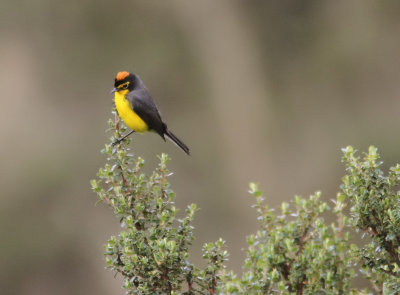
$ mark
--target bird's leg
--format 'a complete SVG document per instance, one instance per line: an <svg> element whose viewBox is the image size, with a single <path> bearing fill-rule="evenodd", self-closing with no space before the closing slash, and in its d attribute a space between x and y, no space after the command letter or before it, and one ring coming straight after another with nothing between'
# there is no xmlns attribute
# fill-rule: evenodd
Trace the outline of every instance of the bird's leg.
<svg viewBox="0 0 400 295"><path fill-rule="evenodd" d="M130 132L118 139L112 144L112 146L116 146L115 145L120 143L121 142L127 137L136 131L132 130Z"/></svg>

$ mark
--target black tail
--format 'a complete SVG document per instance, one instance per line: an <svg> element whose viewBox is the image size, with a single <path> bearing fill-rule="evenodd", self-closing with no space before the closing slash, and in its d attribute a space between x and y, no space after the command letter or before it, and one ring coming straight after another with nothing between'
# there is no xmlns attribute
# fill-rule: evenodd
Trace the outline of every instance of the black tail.
<svg viewBox="0 0 400 295"><path fill-rule="evenodd" d="M164 135L170 140L183 150L186 154L190 155L189 148L179 139L170 131L167 128Z"/></svg>

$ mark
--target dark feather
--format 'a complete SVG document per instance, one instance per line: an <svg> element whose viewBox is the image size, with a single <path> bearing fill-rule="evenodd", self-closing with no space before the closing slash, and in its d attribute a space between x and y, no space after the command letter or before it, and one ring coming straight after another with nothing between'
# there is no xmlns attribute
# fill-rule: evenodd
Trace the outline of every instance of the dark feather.
<svg viewBox="0 0 400 295"><path fill-rule="evenodd" d="M165 141L164 135L166 131L166 124L162 120L161 116L155 103L153 99L141 80L136 75L134 90L128 93L127 98L130 101L132 109L137 113L148 126L150 129L156 131Z"/></svg>
<svg viewBox="0 0 400 295"><path fill-rule="evenodd" d="M185 152L186 154L190 155L190 152L188 147L178 138L170 131L167 128L165 135L165 136L173 142Z"/></svg>
<svg viewBox="0 0 400 295"><path fill-rule="evenodd" d="M128 93L127 98L130 102L132 108L137 114L148 126L150 130L154 130L156 132L165 140L165 136L173 142L185 152L189 155L189 148L178 138L170 131L168 130L167 126L163 121L156 105L153 99L144 84L138 76L134 75L133 79L134 83L133 89Z"/></svg>

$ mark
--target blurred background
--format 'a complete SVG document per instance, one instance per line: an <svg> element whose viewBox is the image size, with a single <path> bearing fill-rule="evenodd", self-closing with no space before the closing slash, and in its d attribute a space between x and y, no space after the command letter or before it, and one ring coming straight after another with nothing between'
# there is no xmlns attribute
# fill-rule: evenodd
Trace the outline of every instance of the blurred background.
<svg viewBox="0 0 400 295"><path fill-rule="evenodd" d="M247 192L250 180L259 183L270 206L276 206L298 194L306 196L320 189L326 201L336 196L344 172L340 149L349 144L364 152L371 143L379 148L386 166L399 162L400 98L400 2L367 0L307 1L204 0L200 1L127 1L85 0L53 1L3 0L0 4L0 134L1 138L0 211L0 287L2 294L77 294L124 294L119 277L104 268L103 246L111 235L117 235L120 229L118 221L104 204L96 205L97 197L91 190L89 182L106 161L101 151L111 134L104 131L111 116L113 79L118 71L127 70L139 74L155 98L169 127L190 146L192 154L190 158L169 142L165 143L155 134L135 135L132 147L135 153L146 159L146 170L151 171L158 162L156 155L165 152L173 158L169 166L174 173L170 180L177 195L177 206L182 209L194 201L201 208L195 220L196 236L191 260L201 264L201 246L220 237L226 239L231 257L227 267L240 273L244 257L245 237L258 229L255 213L251 208L253 201Z"/></svg>

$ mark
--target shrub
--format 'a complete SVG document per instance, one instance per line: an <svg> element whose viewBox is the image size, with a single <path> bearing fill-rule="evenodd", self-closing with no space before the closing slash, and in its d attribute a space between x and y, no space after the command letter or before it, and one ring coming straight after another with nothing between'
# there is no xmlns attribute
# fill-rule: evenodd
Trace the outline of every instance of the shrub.
<svg viewBox="0 0 400 295"><path fill-rule="evenodd" d="M341 190L330 204L322 201L320 191L306 199L296 195L291 203L282 203L279 214L265 204L261 192L254 183L250 184L250 194L255 197L255 208L261 228L247 238L248 248L242 276L226 271L224 264L228 256L223 239L203 246L203 257L208 262L204 268L195 267L188 259L190 247L194 239L192 222L197 209L195 204L189 205L181 219L177 217L177 209L174 204L175 196L168 181L169 172L167 165L169 158L164 153L159 157L160 163L153 173L148 175L143 172L144 160L131 153L129 146L129 138L114 147L112 143L127 129L116 117L108 122L114 133L109 142L101 152L107 156L107 164L99 170L97 179L91 181L92 188L97 194L100 201L108 205L119 219L122 229L118 236L111 237L105 247L106 262L109 269L124 276L124 287L129 294L367 294L367 290L357 290L352 285L354 276L361 275L370 281L374 290L380 294L400 294L400 198L397 190L400 180L400 165L390 168L387 177L380 168L381 164L376 147L370 147L369 152L360 158L351 146L343 150L346 169ZM358 246L349 242L349 235L359 235L363 238ZM327 212L335 217L333 223L325 220ZM351 213L344 212L347 205Z"/></svg>

